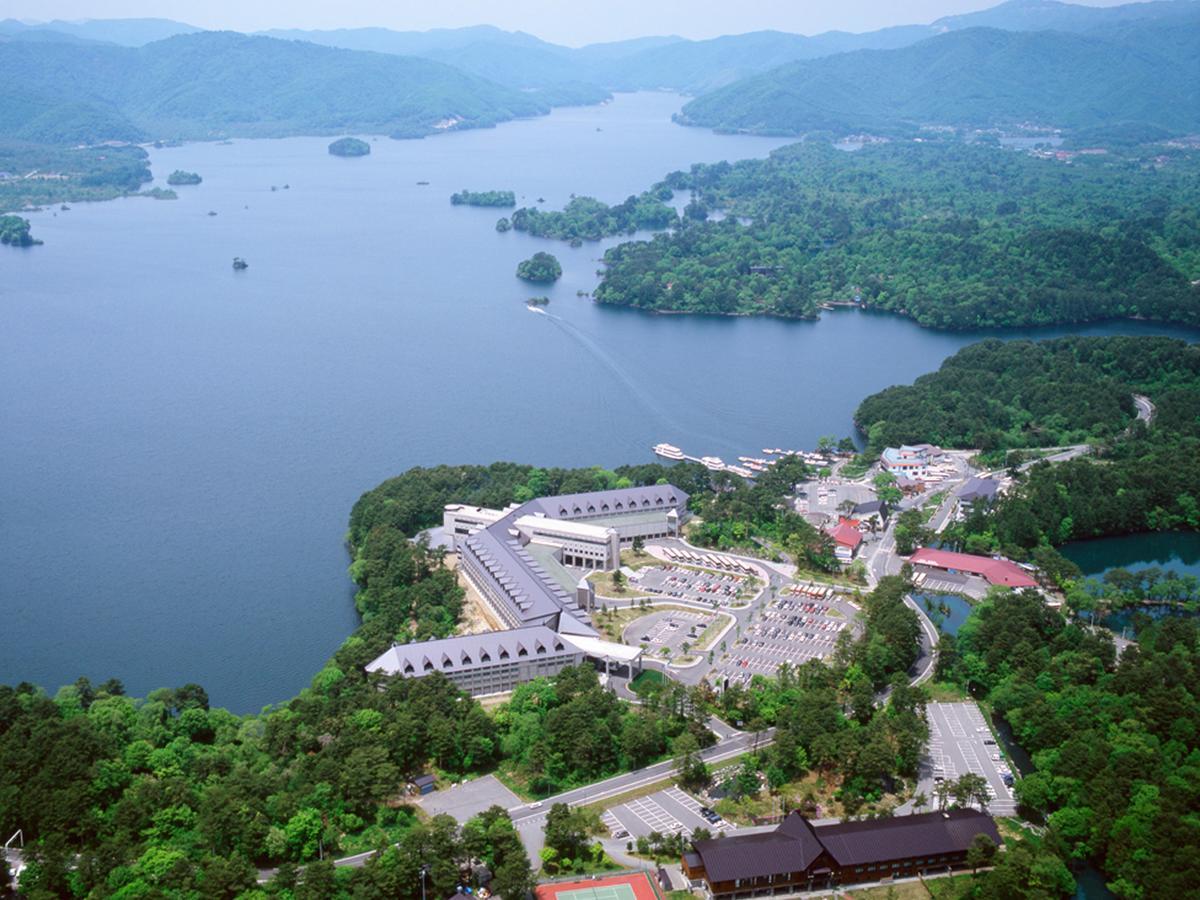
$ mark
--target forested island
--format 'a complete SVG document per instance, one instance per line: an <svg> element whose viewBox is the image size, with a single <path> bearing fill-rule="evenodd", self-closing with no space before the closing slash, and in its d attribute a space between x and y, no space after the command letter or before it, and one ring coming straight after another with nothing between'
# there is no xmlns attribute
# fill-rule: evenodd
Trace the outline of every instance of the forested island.
<svg viewBox="0 0 1200 900"><path fill-rule="evenodd" d="M549 237L606 236L631 228L630 209L644 209L669 189L692 191L693 199L675 229L647 241L623 243L606 252L603 280L594 293L597 302L660 311L811 318L826 304L847 304L905 314L925 326L951 329L1048 324L1128 317L1196 324L1200 319L1200 219L1200 152L1165 147L1156 165L1146 165L1147 147L1128 157L1112 154L1076 157L1071 165L1002 148L948 142L876 144L850 154L815 141L775 151L769 159L693 166L625 204L623 217L578 200L560 214L518 209L511 226ZM675 213L665 206L662 221L670 225ZM711 209L726 212L718 222L708 218Z"/></svg>
<svg viewBox="0 0 1200 900"><path fill-rule="evenodd" d="M530 258L519 263L516 272L517 278L536 283L551 283L559 279L562 274L561 263L551 254L539 251Z"/></svg>
<svg viewBox="0 0 1200 900"><path fill-rule="evenodd" d="M197 173L180 170L175 170L167 177L167 183L172 186L195 185L202 183L202 177Z"/></svg>
<svg viewBox="0 0 1200 900"><path fill-rule="evenodd" d="M450 202L454 205L465 205L483 207L514 207L516 203L516 197L514 191L505 191L499 190L474 192L464 189L451 195Z"/></svg>
<svg viewBox="0 0 1200 900"><path fill-rule="evenodd" d="M19 247L28 247L41 242L33 238L29 221L21 217L9 215L0 215L0 243L7 245Z"/></svg>
<svg viewBox="0 0 1200 900"><path fill-rule="evenodd" d="M329 144L328 151L331 155L343 157L361 157L371 154L370 144L360 139L351 137L343 137Z"/></svg>

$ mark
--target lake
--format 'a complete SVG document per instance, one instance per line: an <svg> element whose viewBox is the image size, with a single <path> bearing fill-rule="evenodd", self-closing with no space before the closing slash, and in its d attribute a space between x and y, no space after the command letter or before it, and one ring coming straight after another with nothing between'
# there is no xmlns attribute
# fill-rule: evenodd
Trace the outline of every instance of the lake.
<svg viewBox="0 0 1200 900"><path fill-rule="evenodd" d="M693 453L733 457L768 446L809 447L823 434L847 435L856 403L866 394L925 373L979 334L936 333L893 316L844 311L816 322L660 316L600 307L575 294L593 289L603 244L577 248L493 229L499 210L451 207L448 195L460 189L514 189L523 203L560 207L574 192L616 202L689 163L762 156L784 141L683 128L669 122L681 99L654 93L621 96L605 106L558 110L547 117L419 141L373 140L370 157L344 160L327 154L328 137L190 145L151 152L157 185L175 168L199 172L203 185L179 188L177 202L134 198L30 216L43 247L0 254L0 468L0 609L5 627L0 682L34 681L51 690L80 676L122 679L132 693L198 681L217 703L244 712L294 696L356 625L343 540L350 507L362 492L415 464L511 461L568 466L649 461L651 445L665 440ZM515 265L540 248L559 256L565 276L549 289L516 281ZM1183 333L1140 322L1080 328L1086 333ZM550 296L549 316L529 313L523 302L533 294ZM1006 333L1055 337L1069 328ZM250 269L233 272L232 257L245 257Z"/></svg>
<svg viewBox="0 0 1200 900"><path fill-rule="evenodd" d="M1087 576L1101 577L1111 569L1120 567L1134 571L1152 566L1172 570L1181 575L1186 574L1200 576L1200 532L1150 532L1067 543L1059 548L1062 553L1078 565Z"/></svg>
<svg viewBox="0 0 1200 900"><path fill-rule="evenodd" d="M1152 566L1181 575L1200 576L1200 533L1167 531L1143 533L1068 543L1059 548L1062 553L1077 564L1086 576L1100 578L1111 569L1122 568L1135 572ZM1155 619L1171 616L1196 616L1194 612L1171 606L1130 607L1102 618L1102 625L1130 639L1134 636L1133 621L1135 614L1143 614Z"/></svg>

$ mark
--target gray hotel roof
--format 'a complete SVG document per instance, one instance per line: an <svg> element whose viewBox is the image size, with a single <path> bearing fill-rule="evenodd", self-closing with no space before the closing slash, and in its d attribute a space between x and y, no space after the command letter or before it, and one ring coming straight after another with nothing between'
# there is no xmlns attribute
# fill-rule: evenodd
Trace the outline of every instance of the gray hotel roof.
<svg viewBox="0 0 1200 900"><path fill-rule="evenodd" d="M509 511L494 523L476 532L463 542L465 548L479 559L511 602L514 611L522 622L547 622L560 613L573 619L569 629L573 633L595 634L594 629L576 619L570 612L576 607L574 599L560 584L557 579L533 558L509 532L521 516L542 514L549 519L570 519L599 515L619 515L628 511L664 510L686 506L689 494L668 484L561 495L533 499Z"/></svg>
<svg viewBox="0 0 1200 900"><path fill-rule="evenodd" d="M633 510L646 511L686 505L690 495L671 484L615 489L538 498L525 503L516 511L521 515L542 513L551 518L571 519L576 517L618 514Z"/></svg>
<svg viewBox="0 0 1200 900"><path fill-rule="evenodd" d="M381 671L391 675L422 675L429 671L452 673L498 664L505 659L515 662L521 659L578 651L575 647L562 639L553 629L543 626L532 626L526 628L395 645L367 666L367 671Z"/></svg>
<svg viewBox="0 0 1200 900"><path fill-rule="evenodd" d="M576 599L563 583L569 573L558 571L536 559L513 534L517 518L540 514L549 519L568 520L585 517L685 507L689 495L670 484L536 498L506 512L501 518L461 540L460 551L474 556L503 594L522 626L517 629L392 646L367 666L367 671L381 671L391 674L420 676L430 671L460 672L498 663L505 652L510 660L581 650L561 637L559 633L593 638L598 634L578 611Z"/></svg>

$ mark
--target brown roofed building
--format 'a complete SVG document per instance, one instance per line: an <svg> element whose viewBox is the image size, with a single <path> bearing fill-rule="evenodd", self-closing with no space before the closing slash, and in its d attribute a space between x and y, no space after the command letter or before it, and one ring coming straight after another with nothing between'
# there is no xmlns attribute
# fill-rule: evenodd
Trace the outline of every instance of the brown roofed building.
<svg viewBox="0 0 1200 900"><path fill-rule="evenodd" d="M794 893L840 885L939 872L965 865L967 851L975 837L982 833L998 845L1000 838L994 821L987 814L973 810L951 811L815 826L795 811L773 832L694 842L682 859L683 873L693 882L703 882L713 900L726 900Z"/></svg>

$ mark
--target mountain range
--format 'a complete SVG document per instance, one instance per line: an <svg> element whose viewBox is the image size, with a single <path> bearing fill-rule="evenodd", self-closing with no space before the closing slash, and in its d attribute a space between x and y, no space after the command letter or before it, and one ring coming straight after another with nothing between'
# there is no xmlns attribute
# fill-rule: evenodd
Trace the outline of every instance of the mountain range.
<svg viewBox="0 0 1200 900"><path fill-rule="evenodd" d="M678 117L681 122L726 130L792 135L818 131L908 132L924 125L999 127L1030 124L1071 129L1094 129L1134 123L1174 133L1200 131L1200 6L1193 5L1189 17L1130 20L1080 33L1048 31L1018 32L981 27L949 32L897 50L856 52L791 64L733 83L689 102Z"/></svg>
<svg viewBox="0 0 1200 900"><path fill-rule="evenodd" d="M550 106L599 102L613 90L668 89L699 96L685 109L681 121L718 128L792 134L815 130L902 130L921 123L986 124L1030 120L1077 128L1131 121L1177 131L1197 128L1197 1L1161 0L1100 9L1044 0L1012 0L981 12L860 34L829 32L811 37L769 30L698 41L663 35L571 48L490 26L410 32L368 28L321 31L278 30L251 36L207 31L161 18L25 24L9 19L0 24L0 137L47 142L366 131L415 136L546 112Z"/></svg>

